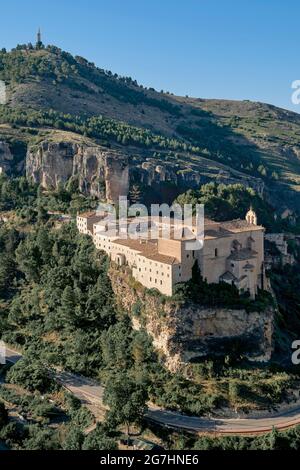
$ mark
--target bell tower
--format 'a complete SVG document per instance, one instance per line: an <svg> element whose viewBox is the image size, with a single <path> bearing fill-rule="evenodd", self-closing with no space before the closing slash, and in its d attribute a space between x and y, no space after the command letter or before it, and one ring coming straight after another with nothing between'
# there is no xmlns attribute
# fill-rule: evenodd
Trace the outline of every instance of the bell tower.
<svg viewBox="0 0 300 470"><path fill-rule="evenodd" d="M253 225L257 225L257 216L255 212L251 206L249 210L247 213L245 218L248 224Z"/></svg>

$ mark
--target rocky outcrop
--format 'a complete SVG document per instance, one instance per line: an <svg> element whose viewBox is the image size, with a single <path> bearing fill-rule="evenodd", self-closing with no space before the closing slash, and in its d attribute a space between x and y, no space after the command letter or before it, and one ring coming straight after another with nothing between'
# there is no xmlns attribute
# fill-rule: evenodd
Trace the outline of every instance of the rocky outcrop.
<svg viewBox="0 0 300 470"><path fill-rule="evenodd" d="M167 156L162 160L155 158L148 158L144 161L136 162L135 166L131 168L131 179L140 182L146 186L168 182L183 190L195 188L199 188L199 185L213 181L218 183L231 184L240 183L247 187L253 188L258 194L262 196L265 190L265 186L263 180L240 172L220 163L213 162L203 157L198 156L198 163L194 163L189 168L186 164L178 163L184 160L184 155L178 155L178 160L174 161L171 157L169 162Z"/></svg>
<svg viewBox="0 0 300 470"><path fill-rule="evenodd" d="M113 289L120 307L130 313L134 329L145 328L152 338L154 346L161 354L167 367L172 371L180 370L181 366L189 362L202 357L223 356L238 352L254 361L268 361L271 357L273 346L273 322L274 312L272 306L263 312L250 312L221 308L208 308L200 307L191 303L182 303L160 298L150 293L132 279L129 274L123 273L112 267L110 273Z"/></svg>
<svg viewBox="0 0 300 470"><path fill-rule="evenodd" d="M13 160L13 156L9 147L8 143L0 141L0 174L4 174L8 173L9 174L10 172Z"/></svg>
<svg viewBox="0 0 300 470"><path fill-rule="evenodd" d="M67 142L63 141L57 142L44 141L38 147L30 147L27 152L26 161L26 176L37 184L41 184L45 188L57 188L60 183L65 183L72 178L77 181L79 189L84 193L93 195L111 202L116 202L120 195L127 195L129 188L129 183L128 162L125 155L118 152L118 151L95 145L88 145L83 143Z"/></svg>
<svg viewBox="0 0 300 470"><path fill-rule="evenodd" d="M24 154L16 155L6 142L0 142L0 166L3 172L10 174L22 174L26 154L26 174L28 178L41 185L46 189L57 188L60 183L66 183L72 178L80 191L115 203L119 196L128 195L131 186L138 184L143 187L144 202L149 203L167 202L171 204L177 195L189 189L198 188L202 184L213 181L226 184L239 183L252 188L262 195L264 191L264 184L261 179L239 172L221 163L212 161L200 156L188 165L185 160L189 156L184 154L170 155L165 151L153 157L153 151L131 147L107 147L97 144L93 141L71 133L65 132L61 135L57 133L36 145L29 145L26 152L26 145L24 141Z"/></svg>

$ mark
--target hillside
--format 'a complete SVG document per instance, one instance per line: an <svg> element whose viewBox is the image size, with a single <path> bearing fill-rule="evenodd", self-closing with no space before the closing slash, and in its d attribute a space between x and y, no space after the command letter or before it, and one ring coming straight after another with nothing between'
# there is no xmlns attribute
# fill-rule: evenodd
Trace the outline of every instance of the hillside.
<svg viewBox="0 0 300 470"><path fill-rule="evenodd" d="M8 101L6 106L0 106L0 140L17 146L19 159L23 141L27 152L27 144L41 142L52 133L51 129L69 131L91 138L95 144L117 149L129 164L130 182L138 181L147 187L153 183L171 183L174 187L168 194L173 196L180 191L211 180L230 183L241 182L260 191L265 189L274 206L300 208L300 115L265 104L246 101L209 100L179 97L139 86L133 79L102 70L82 57L74 57L54 46L38 49L19 46L16 50L0 52L0 78L6 82L8 89ZM144 174L147 166L152 168L151 176ZM155 189L160 192L162 184Z"/></svg>

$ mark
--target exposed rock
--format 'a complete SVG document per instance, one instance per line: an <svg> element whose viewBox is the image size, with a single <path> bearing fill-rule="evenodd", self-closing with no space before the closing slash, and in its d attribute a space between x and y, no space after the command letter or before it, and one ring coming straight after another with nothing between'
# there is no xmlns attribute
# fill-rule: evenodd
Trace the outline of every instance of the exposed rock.
<svg viewBox="0 0 300 470"><path fill-rule="evenodd" d="M26 176L46 188L57 188L60 183L66 183L71 177L77 178L80 191L86 194L90 194L109 201L113 202L117 201L119 195L127 195L129 187L128 163L125 155L118 152L101 146L70 142L56 142L44 141L37 147L28 148L26 160Z"/></svg>
<svg viewBox="0 0 300 470"><path fill-rule="evenodd" d="M157 158L149 158L145 161L135 162L135 165L130 167L130 174L131 180L142 183L147 186L151 186L166 182L171 183L182 191L189 189L198 188L200 184L204 184L213 181L220 183L229 184L241 183L247 187L251 187L261 196L264 194L265 188L264 182L259 178L250 176L232 169L222 164L214 162L202 157L198 157L198 163L188 167L184 164L180 164L173 160L163 162L161 160L159 166ZM183 156L177 160L183 160Z"/></svg>
<svg viewBox="0 0 300 470"><path fill-rule="evenodd" d="M13 159L13 155L12 154L9 146L7 142L0 141L0 174L3 173L10 173L10 171Z"/></svg>
<svg viewBox="0 0 300 470"><path fill-rule="evenodd" d="M61 183L65 183L71 178L76 179L79 188L83 193L93 195L111 202L116 202L119 196L126 196L129 191L129 187L135 184L141 184L144 190L143 195L147 204L161 202L172 203L177 195L189 189L197 188L202 184L213 181L226 184L239 183L252 188L262 195L265 191L264 184L261 179L244 174L225 165L199 156L188 167L184 161L186 156L180 155L175 159L166 153L153 157L153 152L132 147L118 147L110 148L96 144L90 139L84 139L80 136L72 133L64 132L62 136L54 134L37 145L28 146L26 153L26 145L23 156L14 155L8 144L0 141L0 165L6 173L21 174L26 154L26 173L27 177L47 189L56 188Z"/></svg>
<svg viewBox="0 0 300 470"><path fill-rule="evenodd" d="M233 352L233 347L237 349L251 360L256 361L268 361L271 357L273 346L273 322L274 312L272 306L263 312L247 312L243 309L239 310L220 308L208 308L200 307L191 303L182 304L171 300L162 301L161 297L152 295L135 282L131 282L131 277L112 267L110 273L113 289L120 306L130 314L134 329L144 327L153 339L154 346L161 354L167 367L173 372L180 369L182 365L198 358L210 356L224 356Z"/></svg>

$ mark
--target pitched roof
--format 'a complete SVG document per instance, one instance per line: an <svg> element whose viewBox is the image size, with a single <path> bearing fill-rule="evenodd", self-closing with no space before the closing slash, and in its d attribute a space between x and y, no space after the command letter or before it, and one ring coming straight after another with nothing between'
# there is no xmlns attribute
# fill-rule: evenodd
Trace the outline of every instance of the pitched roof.
<svg viewBox="0 0 300 470"><path fill-rule="evenodd" d="M230 271L226 271L223 275L221 275L219 279L221 280L219 281L226 281L224 282L228 281L226 282L232 281L236 281L237 279Z"/></svg>
<svg viewBox="0 0 300 470"><path fill-rule="evenodd" d="M248 260L256 257L257 253L256 251L247 248L243 248L232 253L231 254L228 258L228 259L237 261Z"/></svg>
<svg viewBox="0 0 300 470"><path fill-rule="evenodd" d="M127 247L135 251L139 252L140 255L148 259L166 264L177 264L180 262L177 258L159 253L158 250L157 240L145 240L145 241L133 239L116 239L111 243Z"/></svg>

